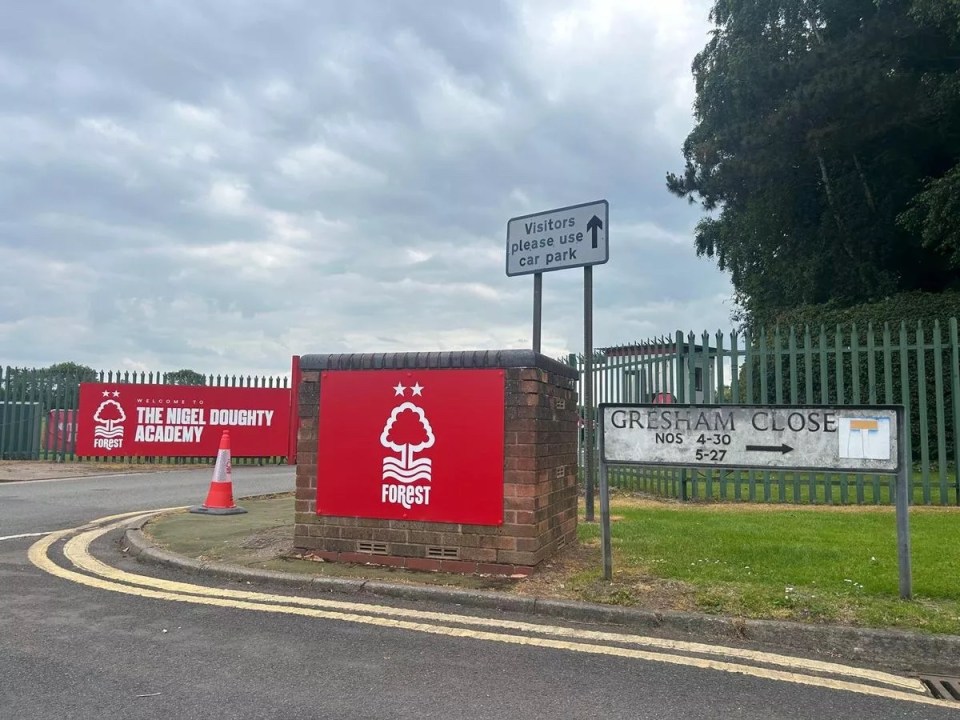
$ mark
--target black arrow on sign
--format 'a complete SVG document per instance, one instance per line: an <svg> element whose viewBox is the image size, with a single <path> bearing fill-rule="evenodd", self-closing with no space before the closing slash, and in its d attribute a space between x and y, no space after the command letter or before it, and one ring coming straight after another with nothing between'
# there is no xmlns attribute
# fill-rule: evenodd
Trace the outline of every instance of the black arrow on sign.
<svg viewBox="0 0 960 720"><path fill-rule="evenodd" d="M592 248L598 248L598 229L603 229L603 222L595 214L587 224L587 229L592 232Z"/></svg>
<svg viewBox="0 0 960 720"><path fill-rule="evenodd" d="M747 445L745 449L749 452L780 452L782 455L792 451L792 447L785 444L777 446L753 445Z"/></svg>

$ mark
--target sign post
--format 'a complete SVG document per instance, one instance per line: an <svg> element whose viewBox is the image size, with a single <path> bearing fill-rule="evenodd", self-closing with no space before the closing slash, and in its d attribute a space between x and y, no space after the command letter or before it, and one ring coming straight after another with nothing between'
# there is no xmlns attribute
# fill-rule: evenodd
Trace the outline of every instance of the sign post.
<svg viewBox="0 0 960 720"><path fill-rule="evenodd" d="M541 353L541 347L542 309L542 273L534 273L533 320L533 337L532 348L534 352Z"/></svg>
<svg viewBox="0 0 960 720"><path fill-rule="evenodd" d="M605 579L610 579L609 518L606 465L633 465L842 472L896 474L896 514L900 597L911 598L909 523L909 464L901 454L906 442L903 406L814 406L601 404L600 413L601 512Z"/></svg>
<svg viewBox="0 0 960 720"><path fill-rule="evenodd" d="M584 267L584 379L583 383L585 416L584 439L584 449L585 509L585 521L593 522L595 517L594 506L594 475L596 424L593 393L593 363L592 280L592 267Z"/></svg>
<svg viewBox="0 0 960 720"><path fill-rule="evenodd" d="M895 504L896 514L898 552L899 587L901 599L910 599L912 595L912 580L909 523L909 506L911 499L911 485L910 481L911 471L910 462L901 461L897 477ZM897 440L899 448L907 448L906 424L902 421L902 409L898 424Z"/></svg>
<svg viewBox="0 0 960 720"><path fill-rule="evenodd" d="M542 274L549 271L580 267L584 267L584 374L582 388L584 399L584 445L586 502L584 515L589 522L594 521L594 506L595 414L593 410L593 378L592 374L593 354L593 288L592 265L607 263L609 256L608 230L609 226L609 204L605 199L512 218L508 221L506 244L506 275L510 276L534 274L534 296L532 346L535 352L541 352Z"/></svg>
<svg viewBox="0 0 960 720"><path fill-rule="evenodd" d="M604 579L612 580L612 551L611 528L609 494L608 473L607 464L603 462L602 455L604 444L604 423L600 422L598 427L599 445L601 449L601 460L599 468L599 477L601 512L601 535L603 570Z"/></svg>

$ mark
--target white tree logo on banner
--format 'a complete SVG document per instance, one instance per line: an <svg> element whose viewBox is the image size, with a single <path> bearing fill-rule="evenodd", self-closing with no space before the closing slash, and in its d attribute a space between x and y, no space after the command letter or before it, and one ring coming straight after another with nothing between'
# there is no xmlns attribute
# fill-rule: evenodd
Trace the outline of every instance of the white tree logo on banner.
<svg viewBox="0 0 960 720"><path fill-rule="evenodd" d="M414 458L414 454L434 446L435 436L423 409L411 402L404 402L393 409L380 437L381 445L400 454L400 458L389 456L384 458L382 467L384 480L391 479L407 484L420 480L432 481L432 460L424 457Z"/></svg>
<svg viewBox="0 0 960 720"><path fill-rule="evenodd" d="M107 439L113 439L123 437L123 429L122 424L126 419L126 415L120 403L112 399L108 399L103 401L96 410L93 418L98 424L94 431L95 437Z"/></svg>

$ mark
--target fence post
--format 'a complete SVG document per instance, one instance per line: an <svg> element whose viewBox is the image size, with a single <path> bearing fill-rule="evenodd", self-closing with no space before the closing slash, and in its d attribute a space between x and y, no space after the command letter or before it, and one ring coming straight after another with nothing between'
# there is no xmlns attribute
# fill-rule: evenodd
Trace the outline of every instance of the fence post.
<svg viewBox="0 0 960 720"><path fill-rule="evenodd" d="M953 414L954 464L954 480L956 496L955 502L960 507L960 342L958 342L958 324L956 318L950 318L950 338L952 362L951 367L951 379Z"/></svg>
<svg viewBox="0 0 960 720"><path fill-rule="evenodd" d="M910 458L900 456L901 466L896 476L896 496L895 500L898 558L899 591L901 599L908 600L912 598L912 587L909 522L909 509L912 492L912 470L909 462ZM901 453L907 437L905 423L900 422L898 429L898 443Z"/></svg>
<svg viewBox="0 0 960 720"><path fill-rule="evenodd" d="M923 504L931 504L930 477L928 408L926 367L926 346L925 333L922 322L917 320L916 344L919 422L921 461L921 472Z"/></svg>
<svg viewBox="0 0 960 720"><path fill-rule="evenodd" d="M946 422L943 375L943 350L941 332L939 321L935 319L933 329L934 372L935 378L935 404L937 435L937 461L939 492L939 505L945 505L949 504L948 495L946 439Z"/></svg>
<svg viewBox="0 0 960 720"><path fill-rule="evenodd" d="M19 382L16 404L15 407L14 422L13 449L16 454L14 459L23 460L22 456L29 437L27 430L27 416L26 409L28 400L27 387L29 380ZM36 382L35 378L28 375L27 377L34 380ZM25 376L29 371L24 371Z"/></svg>
<svg viewBox="0 0 960 720"><path fill-rule="evenodd" d="M0 395L3 399L3 403L0 406L0 459L5 459L6 447L6 436L8 420L8 407L7 402L10 396L10 375L11 371L8 365L5 371L0 367Z"/></svg>
<svg viewBox="0 0 960 720"><path fill-rule="evenodd" d="M775 396L775 401L778 406L784 404L784 384L783 379L784 371L783 356L784 352L783 345L783 339L779 323L775 326L774 341ZM784 471L780 470L775 473L777 484L777 489L779 502L786 502L786 486Z"/></svg>
<svg viewBox="0 0 960 720"><path fill-rule="evenodd" d="M301 379L300 359L300 355L293 355L291 365L291 387L289 427L289 441L287 461L288 465L297 465L297 454L299 419L299 387Z"/></svg>
<svg viewBox="0 0 960 720"><path fill-rule="evenodd" d="M684 335L682 331L678 330L676 334L676 348L677 386L677 399L679 403L691 402L687 399L686 376L684 369ZM687 468L681 468L680 473L680 499L684 501L688 499L687 494Z"/></svg>
<svg viewBox="0 0 960 720"><path fill-rule="evenodd" d="M789 363L790 385L790 403L795 405L799 403L799 393L798 360L799 354L796 339L797 334L795 325L788 325L788 347ZM794 471L792 474L792 500L794 504L799 504L801 500L801 473Z"/></svg>
<svg viewBox="0 0 960 720"><path fill-rule="evenodd" d="M905 460L907 464L907 475L909 495L909 502L913 502L913 465L912 442L912 417L911 396L909 380L909 355L907 330L905 321L901 321L899 334L900 346L901 402L904 406L905 426L906 430L904 439L905 453Z"/></svg>
<svg viewBox="0 0 960 720"><path fill-rule="evenodd" d="M862 401L861 381L860 372L860 351L859 332L856 323L851 323L851 377L852 399L853 404L860 405ZM862 504L864 501L864 485L865 479L863 473L858 473L855 477L855 486L856 500L857 504Z"/></svg>
<svg viewBox="0 0 960 720"><path fill-rule="evenodd" d="M769 385L769 375L770 355L767 344L767 332L765 327L761 327L759 342L760 376L760 384L761 402L764 404L772 404ZM768 502L772 499L771 484L771 474L769 470L763 470L761 474L763 489L763 498L764 502Z"/></svg>

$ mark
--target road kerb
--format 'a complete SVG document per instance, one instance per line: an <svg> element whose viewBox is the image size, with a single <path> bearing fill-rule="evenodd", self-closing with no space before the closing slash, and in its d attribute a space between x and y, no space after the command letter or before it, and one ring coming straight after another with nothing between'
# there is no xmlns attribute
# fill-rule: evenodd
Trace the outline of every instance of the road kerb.
<svg viewBox="0 0 960 720"><path fill-rule="evenodd" d="M545 598L509 595L499 592L423 586L346 578L321 577L305 574L246 568L225 563L203 562L173 553L153 544L141 530L149 519L143 519L127 528L125 536L128 553L140 561L236 581L263 582L302 587L307 586L328 592L450 604L481 609L517 612L581 623L614 625L668 634L756 644L793 650L912 673L960 674L960 636L928 635L903 631L870 629L833 625L807 625L799 623L724 617L678 612L656 612L642 609Z"/></svg>

